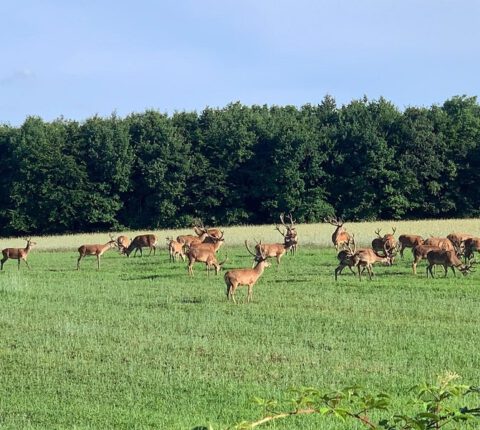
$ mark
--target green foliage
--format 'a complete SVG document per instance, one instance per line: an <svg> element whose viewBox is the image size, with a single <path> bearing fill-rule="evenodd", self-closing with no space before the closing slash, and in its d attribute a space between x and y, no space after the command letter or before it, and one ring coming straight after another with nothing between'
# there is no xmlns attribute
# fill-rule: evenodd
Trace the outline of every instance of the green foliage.
<svg viewBox="0 0 480 430"><path fill-rule="evenodd" d="M58 233L70 231L91 231L125 227L135 229L187 226L196 217L211 225L261 224L275 222L280 212L293 212L298 222L319 222L326 216L335 214L349 220L410 219L448 217L472 217L480 215L480 195L475 190L480 177L480 107L475 97L457 96L444 102L442 106L408 107L402 112L386 99L370 100L364 98L339 107L331 96L326 96L319 105L291 106L245 106L238 102L219 108L207 108L200 112L177 112L170 116L151 110L122 119L114 114L107 118L93 117L81 123L61 119L48 123L34 117L27 118L19 128L0 126L0 150L3 162L0 168L0 234L41 233Z"/></svg>

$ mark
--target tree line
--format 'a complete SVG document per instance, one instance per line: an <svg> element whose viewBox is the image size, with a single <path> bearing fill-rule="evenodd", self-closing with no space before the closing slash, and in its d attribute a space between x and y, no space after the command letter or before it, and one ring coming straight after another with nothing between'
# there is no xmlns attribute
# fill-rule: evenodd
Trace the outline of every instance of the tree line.
<svg viewBox="0 0 480 430"><path fill-rule="evenodd" d="M176 112L171 115L151 110L121 118L114 114L109 117L94 116L81 122L61 118L48 123L37 117L28 117L21 126L0 125L0 235L82 232L116 229L144 229L188 226L196 218L210 225L257 224L275 222L281 212L293 212L297 222L315 222L334 214L348 220L405 219L459 217L476 217L480 215L480 193L475 189L480 172L480 107L475 97L457 96L432 107L407 107L403 111L384 98L376 100L360 99L341 106L329 95L319 105L291 106L246 106L238 102L222 108L206 108L201 112Z"/></svg>

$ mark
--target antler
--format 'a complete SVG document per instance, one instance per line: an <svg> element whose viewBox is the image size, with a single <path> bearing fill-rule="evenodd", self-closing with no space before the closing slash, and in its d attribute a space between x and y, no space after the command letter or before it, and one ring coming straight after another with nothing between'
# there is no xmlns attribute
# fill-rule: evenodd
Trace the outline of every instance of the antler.
<svg viewBox="0 0 480 430"><path fill-rule="evenodd" d="M392 227L392 235L394 235L396 231L396 227Z"/></svg>
<svg viewBox="0 0 480 430"><path fill-rule="evenodd" d="M278 226L277 224L275 227L276 231L277 229L280 233L280 235L281 233L284 238L286 235L284 232L282 232Z"/></svg>
<svg viewBox="0 0 480 430"><path fill-rule="evenodd" d="M291 213L289 213L288 217L290 221L290 229L293 229L294 227L294 223L297 221L294 221Z"/></svg>
<svg viewBox="0 0 480 430"><path fill-rule="evenodd" d="M344 224L343 220L341 218L337 218L329 217L328 218L324 218L324 222L326 222L330 224L338 227Z"/></svg>
<svg viewBox="0 0 480 430"><path fill-rule="evenodd" d="M376 231L375 229L375 235L376 233L378 237L381 238L380 231L381 233L381 229L379 227Z"/></svg>
<svg viewBox="0 0 480 430"><path fill-rule="evenodd" d="M248 241L246 239L245 241L245 245L248 252L252 255L256 257L256 253L254 253L249 249L248 245Z"/></svg>

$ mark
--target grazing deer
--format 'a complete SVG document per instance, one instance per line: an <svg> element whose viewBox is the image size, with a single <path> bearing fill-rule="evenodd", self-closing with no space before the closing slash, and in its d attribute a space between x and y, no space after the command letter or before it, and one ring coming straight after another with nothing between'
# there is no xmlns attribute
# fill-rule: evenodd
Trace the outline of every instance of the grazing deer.
<svg viewBox="0 0 480 430"><path fill-rule="evenodd" d="M441 249L437 250L430 250L427 254L427 259L429 263L427 267L427 279L430 272L431 277L434 278L434 275L432 269L435 265L443 265L445 273L444 277L448 276L447 275L448 268L449 266L452 270L456 277L455 267L461 271L463 275L467 275L471 270L471 265L464 265L457 256L454 250L447 251Z"/></svg>
<svg viewBox="0 0 480 430"><path fill-rule="evenodd" d="M2 250L3 257L1 261L1 266L0 270L3 270L3 266L5 262L9 259L18 259L18 271L20 268L20 263L22 259L30 270L30 267L27 261L27 258L30 251L36 244L36 242L33 242L31 238L25 238L27 243L25 248L6 248Z"/></svg>
<svg viewBox="0 0 480 430"><path fill-rule="evenodd" d="M283 256L294 244L290 242L286 243L264 244L262 244L261 241L256 244L255 248L257 256L265 255L267 259L275 257L277 262L277 268L280 263L280 261Z"/></svg>
<svg viewBox="0 0 480 430"><path fill-rule="evenodd" d="M357 266L358 270L359 279L361 280L361 274L366 267L367 272L371 281L373 274L372 266L376 263L383 263L384 265L391 266L393 261L393 256L389 252L385 245L384 250L385 255L384 256L377 254L374 250L370 248L364 249L359 250L354 254L353 259L354 266Z"/></svg>
<svg viewBox="0 0 480 430"><path fill-rule="evenodd" d="M335 247L338 253L339 248L343 248L348 246L351 241L351 235L343 228L344 222L342 219L330 217L328 218L324 218L324 222L327 222L332 225L337 227L332 236L332 241Z"/></svg>
<svg viewBox="0 0 480 430"><path fill-rule="evenodd" d="M404 249L409 248L414 248L418 245L422 245L424 243L424 239L420 236L416 235L400 235L398 239L400 245L399 248L400 255L403 260L403 255Z"/></svg>
<svg viewBox="0 0 480 430"><path fill-rule="evenodd" d="M413 274L417 274L416 270L417 266L418 263L422 260L426 259L427 257L428 252L432 250L440 250L442 249L437 246L421 244L416 246L412 249L412 251L414 260L413 261L412 266Z"/></svg>
<svg viewBox="0 0 480 430"><path fill-rule="evenodd" d="M474 260L474 255L476 251L479 252L480 250L480 238L476 237L470 237L472 238L468 238L464 241L464 245L465 251L464 253L465 261L472 259Z"/></svg>
<svg viewBox="0 0 480 430"><path fill-rule="evenodd" d="M468 239L472 239L473 235L462 233L450 233L447 237L452 243L458 256L464 255L465 249L465 247L464 242Z"/></svg>
<svg viewBox="0 0 480 430"><path fill-rule="evenodd" d="M267 260L267 255L260 253L254 253L249 249L247 241L245 241L245 245L249 253L254 256L255 266L254 268L235 269L227 271L224 276L227 289L226 290L227 300L233 299L231 300L236 304L235 296L235 292L238 286L244 285L248 287L247 298L247 303L249 303L253 297L253 287L263 273L264 269L270 265Z"/></svg>
<svg viewBox="0 0 480 430"><path fill-rule="evenodd" d="M212 265L215 269L215 275L219 275L218 274L221 268L228 258L228 255L223 262L219 263L216 257L216 252L212 246L208 246L212 244L202 244L200 245L191 247L187 252L187 256L189 261L188 266L188 272L190 276L193 276L193 264L196 262L201 262L205 263L207 272L207 276L209 276Z"/></svg>
<svg viewBox="0 0 480 430"><path fill-rule="evenodd" d="M154 256L156 252L157 238L154 234L146 234L142 235L139 235L134 238L128 247L125 251L125 255L126 254L128 258L134 249L134 257L136 256L138 249L140 252L140 256L144 256L143 255L142 247L149 247L150 250L149 255L150 256L153 250Z"/></svg>
<svg viewBox="0 0 480 430"><path fill-rule="evenodd" d="M183 244L182 244L178 242L173 239L167 237L166 239L169 252L170 262L174 262L177 260L177 256L180 256L182 259L182 261L185 261L185 257L184 248Z"/></svg>
<svg viewBox="0 0 480 430"><path fill-rule="evenodd" d="M352 272L354 276L356 275L353 269L355 265L354 256L356 253L356 246L353 234L352 239L353 249L349 244L347 250L341 250L337 255L337 259L339 260L339 264L335 270L335 281L337 281L337 276L340 275L345 267L349 267L350 271Z"/></svg>
<svg viewBox="0 0 480 430"><path fill-rule="evenodd" d="M83 245L78 248L79 256L77 262L77 270L81 269L80 268L80 260L86 256L95 255L97 260L97 270L101 269L100 268L100 256L106 251L117 246L117 242L110 234L110 241L105 244L97 244Z"/></svg>
<svg viewBox="0 0 480 430"><path fill-rule="evenodd" d="M430 237L424 241L424 245L435 246L447 251L456 251L455 248L453 244L448 238L444 238Z"/></svg>
<svg viewBox="0 0 480 430"><path fill-rule="evenodd" d="M120 236L118 236L116 240L116 245L118 248L120 252L120 254L125 254L125 250L130 246L131 240L131 239L126 236L122 235Z"/></svg>
<svg viewBox="0 0 480 430"><path fill-rule="evenodd" d="M296 229L294 225L295 221L294 222L291 212L288 216L291 225L287 225L284 220L284 213L280 214L280 219L282 226L286 229L285 232L281 230L277 224L274 228L279 231L284 238L284 243L290 245L290 253L294 255L296 253L298 246L298 235Z"/></svg>

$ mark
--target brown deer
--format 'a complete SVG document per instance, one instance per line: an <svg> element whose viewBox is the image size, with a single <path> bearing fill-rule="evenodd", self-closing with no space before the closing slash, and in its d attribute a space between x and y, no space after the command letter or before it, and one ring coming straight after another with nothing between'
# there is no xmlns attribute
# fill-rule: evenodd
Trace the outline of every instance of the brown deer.
<svg viewBox="0 0 480 430"><path fill-rule="evenodd" d="M393 234L386 234L382 237L380 234L381 229L377 229L375 232L378 236L372 242L372 248L375 252L380 253L385 253L387 249L389 255L392 254L393 250L397 249L397 243L394 235L396 231L395 227L392 228ZM388 254L383 254L386 256Z"/></svg>
<svg viewBox="0 0 480 430"><path fill-rule="evenodd" d="M247 241L245 241L245 245L249 253L254 256L255 266L254 268L235 269L227 271L224 276L227 289L226 290L227 300L233 299L231 300L236 304L235 296L235 292L238 286L244 285L248 287L247 298L247 303L249 303L253 297L253 287L263 273L264 269L270 265L267 260L267 255L260 253L254 253L249 249Z"/></svg>
<svg viewBox="0 0 480 430"><path fill-rule="evenodd" d="M118 236L116 240L116 245L118 248L120 252L120 254L125 254L125 251L129 246L131 242L131 239L126 236L122 235L120 236Z"/></svg>
<svg viewBox="0 0 480 430"><path fill-rule="evenodd" d="M424 241L424 245L435 246L447 251L455 251L455 248L452 242L447 238L430 237Z"/></svg>
<svg viewBox="0 0 480 430"><path fill-rule="evenodd" d="M207 231L203 231L200 235L194 236L196 235L179 235L176 239L176 241L188 247L192 245L194 243L203 243L208 236L208 232Z"/></svg>
<svg viewBox="0 0 480 430"><path fill-rule="evenodd" d="M424 243L424 239L420 236L416 235L400 235L398 239L399 244L399 252L402 259L403 259L403 253L406 248L414 248L418 245L422 245Z"/></svg>
<svg viewBox="0 0 480 430"><path fill-rule="evenodd" d="M128 258L134 249L134 257L136 256L138 249L140 252L140 256L144 256L143 255L142 247L149 247L150 250L149 255L150 256L153 250L154 256L156 252L157 238L154 234L146 234L142 235L139 235L134 238L128 247L125 251L125 255L126 254Z"/></svg>
<svg viewBox="0 0 480 430"><path fill-rule="evenodd" d="M205 263L207 272L207 276L209 276L212 265L215 269L215 275L219 275L218 274L221 268L228 258L227 255L224 261L220 263L217 261L215 249L209 244L203 244L191 247L187 252L187 256L189 261L188 266L188 274L193 277L193 266L195 262L201 262Z"/></svg>
<svg viewBox="0 0 480 430"><path fill-rule="evenodd" d="M296 229L294 225L295 221L294 222L291 212L288 216L291 225L286 224L284 218L283 212L280 216L280 220L282 224L286 231L281 230L277 224L274 228L279 231L284 238L284 243L290 245L290 253L294 255L298 248L298 235Z"/></svg>
<svg viewBox="0 0 480 430"><path fill-rule="evenodd" d="M343 248L348 246L351 241L351 235L347 232L343 226L344 222L342 219L330 217L328 218L324 218L324 222L327 222L332 225L337 227L332 236L332 241L335 247L338 253L339 248Z"/></svg>
<svg viewBox="0 0 480 430"><path fill-rule="evenodd" d="M361 281L361 274L364 268L367 270L370 281L373 275L372 265L378 263L383 263L384 265L391 266L393 261L393 257L389 253L385 245L384 248L384 256L377 254L373 249L369 248L365 249L361 249L356 252L353 257L353 265L358 267L358 272L359 278Z"/></svg>
<svg viewBox="0 0 480 430"><path fill-rule="evenodd" d="M464 242L468 239L472 239L473 235L462 233L450 233L447 237L452 243L458 256L464 255L465 249L465 247Z"/></svg>
<svg viewBox="0 0 480 430"><path fill-rule="evenodd" d="M206 228L200 220L198 220L193 224L193 228L196 234L200 237L203 233L207 232L210 237L216 238L223 237L224 232L217 228Z"/></svg>
<svg viewBox="0 0 480 430"><path fill-rule="evenodd" d="M416 246L412 249L412 251L414 260L413 261L412 266L413 274L417 274L416 270L417 266L418 263L422 260L426 259L427 257L428 252L432 250L440 250L442 249L437 246L421 244Z"/></svg>
<svg viewBox="0 0 480 430"><path fill-rule="evenodd" d="M277 268L280 263L280 261L283 256L293 245L291 242L287 243L263 244L262 245L261 241L256 244L255 248L257 256L265 255L267 259L275 257L277 264Z"/></svg>
<svg viewBox="0 0 480 430"><path fill-rule="evenodd" d="M464 242L464 246L465 250L464 255L466 261L472 259L474 260L475 252L480 252L480 238L476 237L470 237L472 238L467 238Z"/></svg>
<svg viewBox="0 0 480 430"><path fill-rule="evenodd" d="M117 246L117 242L110 234L110 241L105 244L95 244L83 245L78 248L79 256L77 262L77 270L81 269L80 268L80 260L86 256L95 255L97 260L97 270L101 269L100 268L100 258L102 254L108 250Z"/></svg>
<svg viewBox="0 0 480 430"><path fill-rule="evenodd" d="M182 261L185 261L184 245L178 242L171 238L166 238L169 254L170 262L174 262L177 260L177 256L181 257Z"/></svg>
<svg viewBox="0 0 480 430"><path fill-rule="evenodd" d="M448 276L447 275L448 268L449 266L452 270L456 277L455 267L461 271L463 275L467 275L472 270L471 265L464 265L457 256L455 251L453 250L448 251L440 249L441 250L430 250L427 254L427 259L429 263L427 267L427 279L430 272L431 277L434 278L434 275L432 270L435 265L442 265L444 268L444 277Z"/></svg>
<svg viewBox="0 0 480 430"><path fill-rule="evenodd" d="M36 244L36 242L33 242L31 238L25 238L27 243L25 248L6 248L2 250L3 257L1 261L1 266L0 270L3 270L3 266L5 262L9 259L18 259L18 271L20 268L20 263L22 259L30 270L30 267L27 261L27 258L30 251Z"/></svg>
<svg viewBox="0 0 480 430"><path fill-rule="evenodd" d="M339 264L335 270L335 281L337 281L337 276L340 275L345 267L349 267L350 271L353 273L354 277L356 274L353 268L355 265L354 256L356 253L356 246L354 238L354 235L352 235L352 240L353 248L349 244L347 250L341 250L337 255L337 259L339 260Z"/></svg>
<svg viewBox="0 0 480 430"><path fill-rule="evenodd" d="M206 240L203 242L196 241L192 242L188 248L192 249L193 248L202 247L206 249L210 249L215 253L217 253L220 248L224 243L224 238L222 233L220 237L208 236L209 241Z"/></svg>

